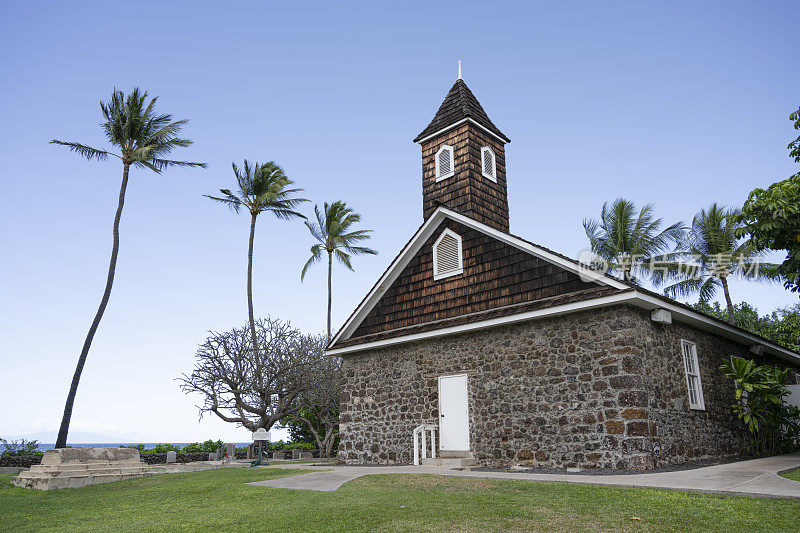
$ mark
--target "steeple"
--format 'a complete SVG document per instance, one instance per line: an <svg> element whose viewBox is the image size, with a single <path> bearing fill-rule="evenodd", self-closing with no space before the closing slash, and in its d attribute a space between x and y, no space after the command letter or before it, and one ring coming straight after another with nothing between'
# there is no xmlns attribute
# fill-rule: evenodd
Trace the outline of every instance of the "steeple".
<svg viewBox="0 0 800 533"><path fill-rule="evenodd" d="M440 204L505 232L509 232L509 223L504 145L511 141L492 122L475 96L460 76L461 70L459 60L459 77L451 88L429 125L413 140L422 146L423 180L423 218L427 219Z"/></svg>
<svg viewBox="0 0 800 533"><path fill-rule="evenodd" d="M487 129L505 143L512 142L492 122L475 96L460 76L451 88L431 122L413 141L422 142L432 134L446 127L468 118L473 120Z"/></svg>

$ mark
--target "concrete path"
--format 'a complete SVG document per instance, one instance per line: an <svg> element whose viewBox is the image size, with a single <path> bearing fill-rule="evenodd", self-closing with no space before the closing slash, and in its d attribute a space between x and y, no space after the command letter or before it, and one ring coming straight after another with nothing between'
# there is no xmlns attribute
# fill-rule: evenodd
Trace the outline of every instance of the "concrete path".
<svg viewBox="0 0 800 533"><path fill-rule="evenodd" d="M376 474L434 474L460 477L564 482L615 486L660 488L726 494L783 498L800 498L800 483L780 477L778 473L800 467L800 453L719 465L683 471L628 475L535 474L522 472L492 472L449 469L445 467L427 466L397 466L375 467L343 466L279 465L264 468L299 468L325 471L250 483L257 486L327 491L334 491L346 482L362 476Z"/></svg>

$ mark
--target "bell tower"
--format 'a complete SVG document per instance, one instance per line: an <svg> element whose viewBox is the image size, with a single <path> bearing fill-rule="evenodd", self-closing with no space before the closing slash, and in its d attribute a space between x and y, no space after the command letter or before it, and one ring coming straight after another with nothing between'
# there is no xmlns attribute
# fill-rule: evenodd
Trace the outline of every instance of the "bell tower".
<svg viewBox="0 0 800 533"><path fill-rule="evenodd" d="M493 124L476 98L461 77L459 63L459 77L448 93L432 121L414 140L422 147L423 218L427 219L437 207L443 206L507 233L509 232L509 223L505 155L504 146L511 141Z"/></svg>

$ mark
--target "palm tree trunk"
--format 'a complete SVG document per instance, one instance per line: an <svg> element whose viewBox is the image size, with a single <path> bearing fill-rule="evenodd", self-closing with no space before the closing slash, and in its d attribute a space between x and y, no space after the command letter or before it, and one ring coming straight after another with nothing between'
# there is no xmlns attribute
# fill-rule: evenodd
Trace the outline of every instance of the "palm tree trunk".
<svg viewBox="0 0 800 533"><path fill-rule="evenodd" d="M728 318L728 322L732 324L734 323L734 309L730 295L729 289L726 277L722 276L720 279L725 297L726 301Z"/></svg>
<svg viewBox="0 0 800 533"><path fill-rule="evenodd" d="M247 287L248 309L249 324L254 352L256 355L258 349L256 332L255 327L252 292L252 275L253 257L254 237L257 214L252 214L250 230L248 256Z"/></svg>
<svg viewBox="0 0 800 533"><path fill-rule="evenodd" d="M328 290L327 313L327 338L330 343L331 337L331 318L332 296L332 254L329 250L328 255Z"/></svg>
<svg viewBox="0 0 800 533"><path fill-rule="evenodd" d="M87 335L75 370L65 406L61 424L54 448L66 448L69 427L76 394L83 368L94 337L107 305L112 290L119 247L119 226L123 209L129 174L129 164L124 163L123 177L118 200L118 205L113 226L113 244L105 289L98 309Z"/></svg>

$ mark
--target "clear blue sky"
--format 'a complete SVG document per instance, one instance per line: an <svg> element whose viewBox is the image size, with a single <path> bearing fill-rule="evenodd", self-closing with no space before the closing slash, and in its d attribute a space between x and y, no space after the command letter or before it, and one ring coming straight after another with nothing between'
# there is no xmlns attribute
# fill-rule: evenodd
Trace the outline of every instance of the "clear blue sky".
<svg viewBox="0 0 800 533"><path fill-rule="evenodd" d="M463 60L464 78L495 123L512 139L507 152L512 232L575 257L587 246L580 219L597 215L603 202L622 195L639 203L656 202L658 214L669 221L687 220L709 203L741 204L749 190L797 172L785 149L793 134L787 115L799 106L796 29L800 8L796 2L573 2L490 4L459 1L434 3L147 3L5 3L0 11L0 105L2 273L0 320L4 408L0 412L0 436L55 431L79 350L103 288L121 168L115 160L91 163L46 142L55 137L104 147L98 103L117 88L138 86L159 97L159 110L192 120L184 133L196 143L175 156L209 163L208 170L178 169L159 174L134 171L122 224L121 250L113 295L88 359L75 406L72 429L141 440L247 439L247 433L207 417L199 425L193 399L180 392L174 378L192 368L194 351L208 329L227 329L246 320L245 274L248 221L201 196L232 184L231 161L276 159L314 202L344 199L361 213L380 255L355 259L356 273L335 270L334 327L339 326L421 222L420 148L410 140L427 125L456 77L456 59ZM304 226L262 217L257 228L254 283L256 312L289 320L307 332L324 330L325 269L316 269L300 284L299 272L312 242ZM798 300L781 288L733 283L733 300L747 300L764 312Z"/></svg>

